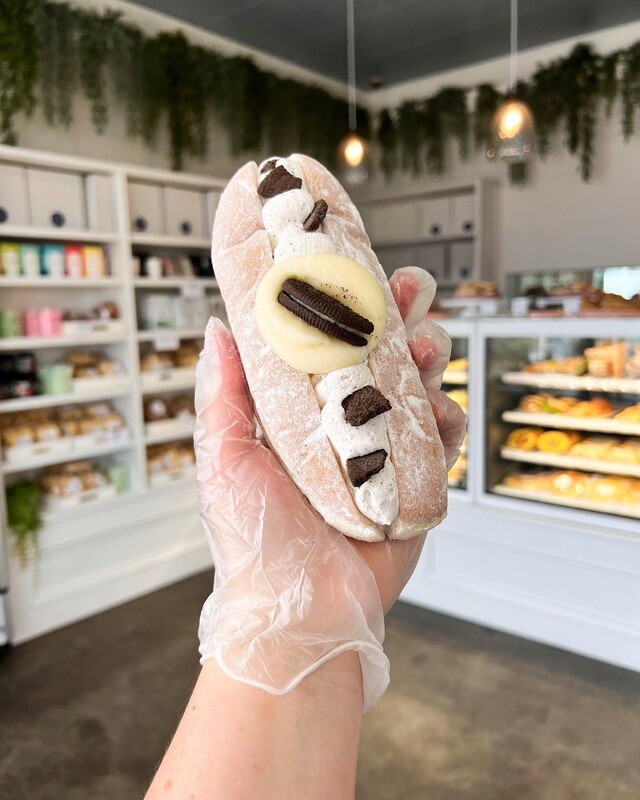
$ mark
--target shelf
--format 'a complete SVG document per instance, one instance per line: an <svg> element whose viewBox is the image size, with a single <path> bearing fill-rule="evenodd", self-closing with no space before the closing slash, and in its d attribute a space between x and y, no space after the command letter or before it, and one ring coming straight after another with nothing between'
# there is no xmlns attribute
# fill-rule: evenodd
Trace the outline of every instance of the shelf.
<svg viewBox="0 0 640 800"><path fill-rule="evenodd" d="M474 234L460 234L454 235L432 237L418 237L401 240L393 240L378 242L372 242L371 246L373 250L382 249L388 247L392 247L413 246L427 244L433 244L448 243L462 241L473 241L475 237Z"/></svg>
<svg viewBox="0 0 640 800"><path fill-rule="evenodd" d="M182 425L176 424L167 426L164 428L159 426L158 430L145 435L145 445L147 446L169 442L193 438L194 430L194 421L190 421ZM175 422L175 420L171 420L167 422Z"/></svg>
<svg viewBox="0 0 640 800"><path fill-rule="evenodd" d="M164 336L169 337L176 337L179 339L183 339L204 338L204 329L168 329L163 329L138 331L137 335L140 342L148 342L153 341Z"/></svg>
<svg viewBox="0 0 640 800"><path fill-rule="evenodd" d="M170 485L186 483L195 485L197 475L197 471L195 465L174 470L148 474L148 481L150 489L153 489Z"/></svg>
<svg viewBox="0 0 640 800"><path fill-rule="evenodd" d="M547 466L581 470L593 472L627 476L640 478L640 463L636 464L601 460L572 456L568 454L564 455L554 454L538 451L527 451L506 447L501 449L501 456L505 459L521 462Z"/></svg>
<svg viewBox="0 0 640 800"><path fill-rule="evenodd" d="M211 278L191 277L169 277L160 279L142 278L135 278L134 283L135 288L154 289L179 288L197 286L201 286L206 290L212 290L219 291L219 287L217 281Z"/></svg>
<svg viewBox="0 0 640 800"><path fill-rule="evenodd" d="M178 368L165 370L157 372L152 372L142 373L142 390L143 394L148 394L178 391L195 388L195 368L189 367Z"/></svg>
<svg viewBox="0 0 640 800"><path fill-rule="evenodd" d="M444 384L459 385L467 385L468 381L468 375L467 371L451 371L445 370L442 381Z"/></svg>
<svg viewBox="0 0 640 800"><path fill-rule="evenodd" d="M609 393L640 394L640 380L629 378L600 378L586 375L582 376L576 376L561 374L538 374L523 372L507 372L502 377L502 381L507 384L545 388L570 390L601 391Z"/></svg>
<svg viewBox="0 0 640 800"><path fill-rule="evenodd" d="M516 410L503 412L502 419L507 422L517 423L532 426L569 429L586 431L640 436L640 423L626 422L608 418L578 417L572 417L568 415L537 413L532 413Z"/></svg>
<svg viewBox="0 0 640 800"><path fill-rule="evenodd" d="M57 337L18 337L0 338L0 351L27 350L61 347L73 347L85 345L96 345L126 342L127 338L126 332L109 332L77 334Z"/></svg>
<svg viewBox="0 0 640 800"><path fill-rule="evenodd" d="M106 400L127 396L131 391L131 381L127 379L119 384L106 388L89 391L75 392L67 394L47 394L31 397L17 398L0 402L0 413L6 413L39 409L74 403L81 403Z"/></svg>
<svg viewBox="0 0 640 800"><path fill-rule="evenodd" d="M195 237L191 238L187 236L181 237L177 237L149 234L139 234L131 233L131 245L139 246L177 248L207 250L211 250L211 239Z"/></svg>
<svg viewBox="0 0 640 800"><path fill-rule="evenodd" d="M91 459L111 454L128 450L133 446L131 439L127 442L107 444L79 451L73 451L62 454L55 454L22 462L6 463L2 464L2 472L6 475L29 471L52 465L87 459Z"/></svg>
<svg viewBox="0 0 640 800"><path fill-rule="evenodd" d="M11 226L1 225L0 230L0 240L25 239L43 241L62 241L70 243L86 242L91 243L109 243L118 241L120 237L118 233L98 231L92 231L84 229L75 229L21 226Z"/></svg>
<svg viewBox="0 0 640 800"><path fill-rule="evenodd" d="M124 492L101 498L89 500L85 499L77 505L59 509L48 509L43 511L42 515L42 519L45 524L51 524L70 519L73 515L85 513L92 510L97 506L104 507L121 502L134 495L138 495L141 493L131 489Z"/></svg>
<svg viewBox="0 0 640 800"><path fill-rule="evenodd" d="M492 490L495 494L526 500L542 502L572 508L590 511L595 511L640 519L640 505L628 505L616 503L601 503L584 499L576 499L558 496L550 493L536 492L500 485L496 485Z"/></svg>
<svg viewBox="0 0 640 800"><path fill-rule="evenodd" d="M73 278L51 279L46 277L37 279L15 278L0 277L0 288L20 288L25 289L29 288L58 289L81 288L101 288L108 289L122 286L122 282L119 278L108 277L96 279L84 278Z"/></svg>

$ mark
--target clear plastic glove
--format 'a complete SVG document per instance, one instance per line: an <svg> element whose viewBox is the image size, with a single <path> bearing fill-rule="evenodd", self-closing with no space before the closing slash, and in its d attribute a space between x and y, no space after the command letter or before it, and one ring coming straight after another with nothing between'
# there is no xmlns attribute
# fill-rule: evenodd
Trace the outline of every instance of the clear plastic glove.
<svg viewBox="0 0 640 800"><path fill-rule="evenodd" d="M395 601L416 566L424 541L424 535L407 541L361 542L348 538L326 524L306 500L258 435L242 367L232 336L219 320L212 319L207 329L204 349L197 367L195 444L198 473L197 481L200 511L216 568L214 590L204 605L199 626L201 661L214 658L229 676L275 694L287 693L325 661L346 650L356 650L360 655L366 711L383 695L389 680L389 663L383 651L384 613ZM450 354L450 341L442 329L421 321L434 296L433 279L421 269L407 268L397 272L391 285L404 319L417 326L411 336L411 348L426 385L438 384ZM445 394L428 389L450 464L455 460L464 436L464 413L454 413Z"/></svg>

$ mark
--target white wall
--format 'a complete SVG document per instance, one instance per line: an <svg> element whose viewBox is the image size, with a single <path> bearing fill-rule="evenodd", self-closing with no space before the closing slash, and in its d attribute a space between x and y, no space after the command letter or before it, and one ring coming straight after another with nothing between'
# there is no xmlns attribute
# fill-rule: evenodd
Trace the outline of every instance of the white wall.
<svg viewBox="0 0 640 800"><path fill-rule="evenodd" d="M619 132L619 118L615 113L609 121L601 114L591 183L583 184L577 172L577 162L558 144L545 162L533 162L529 183L523 187L509 186L505 166L487 162L482 152L461 164L453 151L448 172L441 178L425 175L416 178L399 173L387 184L381 175L374 176L369 185L355 196L369 197L403 193L454 181L482 177L500 181L498 231L494 274L500 279L506 272L556 268L640 263L640 133L625 146ZM127 138L124 118L113 104L109 127L102 137L93 132L86 100L77 98L75 122L70 130L50 128L38 112L29 120L20 120L18 131L21 146L149 166L169 167L167 137L161 131L155 150L150 150L140 141ZM251 50L197 28L119 0L87 0L95 7L115 7L148 32L180 28L194 40L229 53L250 53L261 66L281 74L315 82L337 93L344 93L344 85L316 75L284 61ZM501 58L374 92L361 92L360 99L374 108L399 105L404 99L426 97L444 85L472 86L486 80L502 84L508 75L507 59ZM231 156L227 133L212 122L207 160L186 159L185 170L223 177L228 176L250 156ZM640 22L584 36L604 53L640 39ZM575 40L567 40L522 53L519 60L520 74L528 77L538 63L567 53Z"/></svg>
<svg viewBox="0 0 640 800"><path fill-rule="evenodd" d="M593 173L589 184L583 183L577 171L578 162L565 151L558 136L552 152L544 162L537 160L530 165L530 180L523 188L508 184L506 166L488 162L481 151L461 164L453 146L447 173L440 178L424 174L416 178L398 173L388 183L379 173L371 180L363 194L370 197L398 194L476 177L490 178L500 182L498 231L495 258L495 275L499 280L506 272L640 263L640 129L629 143L622 142L617 108L609 121L600 113ZM444 85L473 86L487 80L503 86L508 74L507 59L501 58L367 94L373 108L395 107L405 100L428 96ZM526 51L519 58L520 75L527 78L539 63L568 53L574 42L582 38L592 42L598 51L605 53L640 40L640 22Z"/></svg>

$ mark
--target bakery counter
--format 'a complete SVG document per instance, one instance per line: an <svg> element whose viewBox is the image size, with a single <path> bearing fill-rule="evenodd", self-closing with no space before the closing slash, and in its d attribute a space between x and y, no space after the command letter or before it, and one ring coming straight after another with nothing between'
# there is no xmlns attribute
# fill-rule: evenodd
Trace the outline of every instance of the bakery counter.
<svg viewBox="0 0 640 800"><path fill-rule="evenodd" d="M418 569L403 594L405 600L640 671L640 613L636 597L640 571L640 329L639 319L506 318L442 321L454 341L452 368L444 376L455 381L442 386L447 392L463 388L468 392L468 428L466 491L450 490L449 516L429 537ZM454 342L464 328L466 364Z"/></svg>

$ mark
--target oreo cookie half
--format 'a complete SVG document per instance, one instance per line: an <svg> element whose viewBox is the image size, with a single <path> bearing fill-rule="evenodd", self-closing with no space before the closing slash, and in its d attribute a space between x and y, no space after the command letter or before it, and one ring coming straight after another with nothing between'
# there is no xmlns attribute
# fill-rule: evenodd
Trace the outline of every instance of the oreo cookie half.
<svg viewBox="0 0 640 800"><path fill-rule="evenodd" d="M373 386L365 386L344 398L342 402L342 406L345 412L346 421L351 425L357 427L364 424L373 418L391 409L391 404L383 394Z"/></svg>
<svg viewBox="0 0 640 800"><path fill-rule="evenodd" d="M348 459L346 463L348 477L352 485L357 488L382 470L385 464L387 453L383 448L370 453Z"/></svg>
<svg viewBox="0 0 640 800"><path fill-rule="evenodd" d="M332 337L357 347L366 346L368 342L362 334L370 335L374 330L374 326L370 321L339 301L327 295L303 281L289 277L282 285L278 298L280 304L308 324Z"/></svg>
<svg viewBox="0 0 640 800"><path fill-rule="evenodd" d="M271 159L266 161L262 167L259 173L263 174L268 172L275 168L277 163L277 159Z"/></svg>
<svg viewBox="0 0 640 800"><path fill-rule="evenodd" d="M328 209L328 205L324 199L320 199L315 204L310 215L305 220L303 224L303 229L309 233L318 229L326 216Z"/></svg>
<svg viewBox="0 0 640 800"><path fill-rule="evenodd" d="M300 189L302 185L302 180L288 172L281 164L270 171L258 186L257 192L262 198L267 199L287 191L294 189Z"/></svg>

